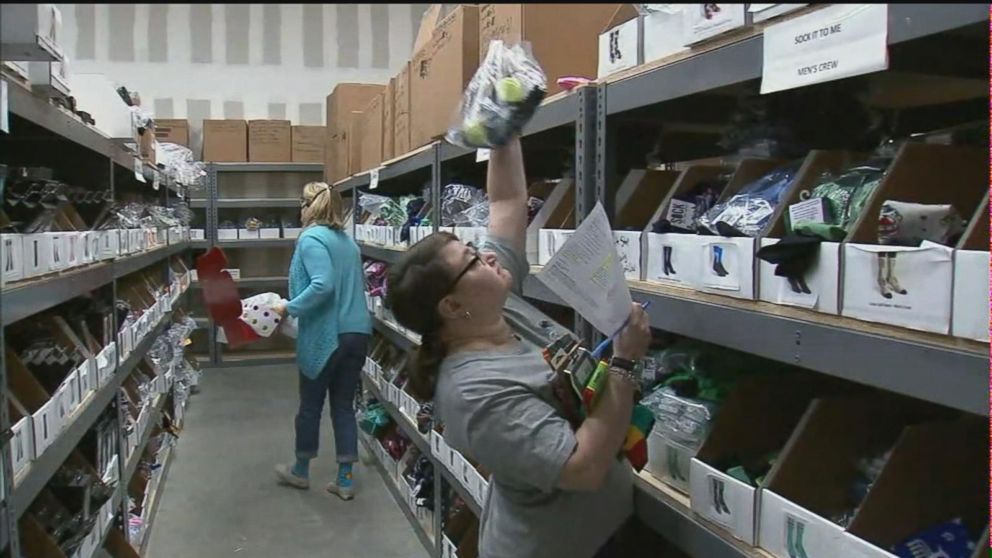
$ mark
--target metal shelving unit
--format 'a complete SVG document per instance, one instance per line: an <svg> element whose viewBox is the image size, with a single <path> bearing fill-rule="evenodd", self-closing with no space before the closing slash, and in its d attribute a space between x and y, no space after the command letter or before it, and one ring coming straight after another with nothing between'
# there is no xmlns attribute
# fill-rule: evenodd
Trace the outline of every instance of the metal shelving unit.
<svg viewBox="0 0 992 558"><path fill-rule="evenodd" d="M192 242L192 248L207 250L215 246L227 250L247 250L281 248L289 249L295 246L296 238L255 239L222 240L218 239L219 210L272 209L299 210L300 204L298 197L260 197L256 194L243 197L222 197L220 183L224 176L235 174L281 173L323 173L323 163L210 163L207 167L207 186L205 197L191 200L191 207L206 210L206 240ZM217 342L217 327L211 321L208 326L209 361L213 367L245 363L253 365L276 364L289 364L295 361L293 355L287 352L254 353L250 351L224 353L223 344ZM250 288L278 288L287 286L288 278L282 275L287 269L265 270L272 275L256 277L246 277L236 281L239 287ZM194 282L194 288L201 287Z"/></svg>
<svg viewBox="0 0 992 558"><path fill-rule="evenodd" d="M116 199L124 187L136 188L147 197L165 202L185 195L185 188L157 168L138 159L135 154L45 98L36 96L16 83L3 78L7 85L11 126L11 136L0 135L1 140L12 149L32 141L44 146L54 163L44 157L35 160L27 149L22 149L32 165L54 166L59 170L79 173L80 183L103 183ZM172 313L168 312L123 362L114 362L115 372L107 384L90 394L67 420L67 424L50 445L15 478L12 472L10 438L3 435L0 463L3 469L5 499L0 507L3 524L0 528L0 551L15 558L23 554L18 521L87 433L108 408L117 410L118 421L122 420L117 400L120 387L142 360L157 338L170 325ZM183 253L191 246L189 242L178 242L149 251L8 285L0 292L1 344L5 327L104 287L116 294L117 281L133 273L159 265L164 275L170 258ZM127 537L126 478L113 497L117 520L112 527L121 530ZM0 395L0 431L10 433L7 393L5 388ZM0 384L7 386L7 374L0 354ZM124 474L123 456L118 452L119 472ZM9 160L16 164L20 156L9 150ZM144 185L134 176L137 170L145 180ZM117 331L115 314L109 330ZM158 192L153 189L155 181L159 186Z"/></svg>
<svg viewBox="0 0 992 558"><path fill-rule="evenodd" d="M112 380L92 397L88 405L80 412L76 418L45 451L45 453L33 462L14 486L12 502L17 519L24 512L49 480L79 443L82 438L117 395L119 387L141 361L156 339L172 321L170 312L160 322L138 345L124 363L120 364Z"/></svg>
<svg viewBox="0 0 992 558"><path fill-rule="evenodd" d="M652 327L713 343L982 416L988 416L988 345L787 307L631 282L633 298L652 301L649 311ZM617 143L615 123L636 121L650 107L686 97L733 95L727 88L762 78L763 40L759 30L712 46L703 45L676 61L629 74L547 100L524 131L524 137L562 126L575 126L576 222L588 214L597 202L602 202L611 216ZM751 558L763 555L759 550L735 541L718 526L710 525L693 514L685 500L663 489L643 474L636 480L635 503L637 516L693 558ZM940 33L989 24L988 6L972 4L888 4L888 44L898 45ZM439 141L397 160L384 163L378 170L380 190L383 182L430 168L436 201L446 165L474 153ZM532 275L524 281L524 293L527 298L563 306L563 302ZM362 255L391 264L404 252L362 244ZM374 327L396 345L409 351L411 341L377 319ZM335 187L345 191L369 186L368 171L335 183ZM589 337L581 322L575 327L581 337Z"/></svg>

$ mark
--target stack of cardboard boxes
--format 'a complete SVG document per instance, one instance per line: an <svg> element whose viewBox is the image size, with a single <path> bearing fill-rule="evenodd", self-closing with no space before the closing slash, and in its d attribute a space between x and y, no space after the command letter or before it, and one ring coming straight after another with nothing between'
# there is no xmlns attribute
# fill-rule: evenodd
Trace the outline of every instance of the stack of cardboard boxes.
<svg viewBox="0 0 992 558"><path fill-rule="evenodd" d="M203 162L264 162L277 163L300 162L324 162L325 131L323 126L293 126L289 120L259 120L209 119L203 121ZM167 141L189 146L189 126L187 120L159 120L156 134L160 141Z"/></svg>
<svg viewBox="0 0 992 558"><path fill-rule="evenodd" d="M594 77L596 70L598 33L607 25L619 4L527 5L523 4L443 5L434 3L424 14L415 44L412 58L387 85L339 84L327 99L327 122L328 146L325 164L325 177L333 182L378 167L384 162L405 155L443 136L454 118L465 88L486 55L490 40L503 40L509 43L530 42L532 50L548 77L548 96L562 91L556 83L557 78L567 76Z"/></svg>

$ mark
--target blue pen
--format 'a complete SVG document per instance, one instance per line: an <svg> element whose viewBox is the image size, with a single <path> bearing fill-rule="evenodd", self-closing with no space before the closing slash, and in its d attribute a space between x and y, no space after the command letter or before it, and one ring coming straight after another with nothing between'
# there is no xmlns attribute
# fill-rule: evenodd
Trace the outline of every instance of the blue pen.
<svg viewBox="0 0 992 558"><path fill-rule="evenodd" d="M592 357L597 361L601 358L602 355L610 345L615 337L618 335L629 322L629 316L620 327L612 336L602 341L595 349L592 353ZM648 301L641 303L642 308L646 310L650 306L651 302L649 299Z"/></svg>

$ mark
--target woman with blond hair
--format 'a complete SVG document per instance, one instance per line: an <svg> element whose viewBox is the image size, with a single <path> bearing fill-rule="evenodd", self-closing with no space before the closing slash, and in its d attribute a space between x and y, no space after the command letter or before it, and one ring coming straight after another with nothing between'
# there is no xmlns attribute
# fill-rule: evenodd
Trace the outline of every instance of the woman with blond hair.
<svg viewBox="0 0 992 558"><path fill-rule="evenodd" d="M328 485L327 490L345 500L354 498L352 466L358 460L357 427L353 403L371 334L371 320L366 306L364 280L359 247L343 230L343 203L341 195L324 182L312 182L305 185L301 199L301 220L305 229L298 239L289 270L289 303L275 309L278 314L298 317L297 362L299 369L299 409L295 420L296 442L295 463L276 466L276 473L283 484L302 489L309 489L309 462L318 454L320 418L325 398L329 398L338 467L337 479Z"/></svg>

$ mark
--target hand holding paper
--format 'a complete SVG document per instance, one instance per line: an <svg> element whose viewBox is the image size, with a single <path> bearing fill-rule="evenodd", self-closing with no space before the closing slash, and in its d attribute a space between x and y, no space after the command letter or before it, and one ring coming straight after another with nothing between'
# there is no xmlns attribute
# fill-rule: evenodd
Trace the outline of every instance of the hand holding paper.
<svg viewBox="0 0 992 558"><path fill-rule="evenodd" d="M598 203L595 208L536 277L560 297L594 327L606 336L613 336L625 323L631 312L632 299L619 259L611 228L602 205Z"/></svg>

